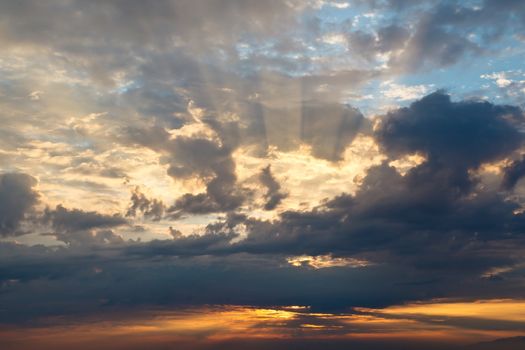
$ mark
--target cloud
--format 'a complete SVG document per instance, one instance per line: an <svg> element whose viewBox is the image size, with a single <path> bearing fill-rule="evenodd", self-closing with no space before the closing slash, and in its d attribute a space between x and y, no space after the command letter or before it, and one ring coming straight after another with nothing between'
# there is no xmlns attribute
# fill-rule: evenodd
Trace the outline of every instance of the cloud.
<svg viewBox="0 0 525 350"><path fill-rule="evenodd" d="M168 174L175 178L186 178L196 175L206 182L206 194L186 194L177 200L167 211L176 216L185 213L204 213L233 210L240 206L244 199L242 191L236 188L237 177L235 173L235 162L231 156L232 149L226 145L219 145L215 142L204 138L194 138L178 137L172 143L170 149L173 161L168 170Z"/></svg>
<svg viewBox="0 0 525 350"><path fill-rule="evenodd" d="M523 155L522 158L514 161L503 169L504 175L502 182L502 187L507 190L513 189L521 178L525 175L525 158Z"/></svg>
<svg viewBox="0 0 525 350"><path fill-rule="evenodd" d="M264 196L266 200L264 207L265 210L272 210L276 208L280 203L283 199L287 197L287 193L281 192L281 186L274 177L271 172L271 166L269 165L262 169L259 175L259 181L265 186L267 190Z"/></svg>
<svg viewBox="0 0 525 350"><path fill-rule="evenodd" d="M23 234L26 232L20 231L20 224L38 201L39 195L33 188L37 183L36 179L29 175L21 173L5 173L0 175L0 236L6 236Z"/></svg>
<svg viewBox="0 0 525 350"><path fill-rule="evenodd" d="M401 285L392 285L392 279L401 282L409 281L411 277L403 275L403 271L391 266L357 268L344 266L320 269L298 268L287 264L284 257L238 255L218 256L199 255L208 247L223 244L221 238L214 240L208 237L206 241L195 237L170 240L173 245L161 245L161 241L153 242L148 255L144 255L146 246L136 243L124 245L72 246L60 249L37 247L31 248L2 243L0 249L11 252L1 256L0 276L2 281L17 280L21 283L12 283L2 294L2 308L7 311L2 314L0 322L18 323L47 316L77 313L87 315L111 309L139 308L146 305L162 305L172 307L199 305L289 305L293 304L310 305L315 309L324 310L344 309L350 305L361 305L367 307L377 307L409 297L402 294L405 288ZM165 250L180 253L178 258L166 260ZM421 292L421 288L413 288L410 294L414 298ZM380 291L390 287L390 293L387 297Z"/></svg>
<svg viewBox="0 0 525 350"><path fill-rule="evenodd" d="M170 226L169 229L169 234L174 238L172 239L177 239L182 237L184 235L179 230L175 229L174 228Z"/></svg>
<svg viewBox="0 0 525 350"><path fill-rule="evenodd" d="M46 222L50 222L55 229L66 231L87 230L95 228L108 228L127 224L127 220L118 214L110 215L101 214L94 211L85 211L78 209L68 209L58 204L55 209L48 209L44 212L43 221Z"/></svg>
<svg viewBox="0 0 525 350"><path fill-rule="evenodd" d="M165 207L164 203L160 200L156 199L149 199L142 193L138 187L135 187L132 192L131 199L131 204L128 209L126 213L126 217L135 217L138 213L142 213L145 218L151 218L156 221L161 220L165 211Z"/></svg>
<svg viewBox="0 0 525 350"><path fill-rule="evenodd" d="M518 107L494 105L485 101L470 101L452 102L449 95L442 92L437 91L415 102L408 107L396 110L387 114L376 131L376 137L387 153L395 156L403 154L416 153L422 153L427 157L430 163L439 162L446 166L457 168L475 168L485 162L490 162L504 157L510 154L522 144L523 138L518 128L524 122L523 113Z"/></svg>
<svg viewBox="0 0 525 350"><path fill-rule="evenodd" d="M408 29L394 24L390 24L382 27L377 28L375 32L371 32L360 29L347 30L345 34L348 45L352 52L370 62L377 61L382 55L387 54L391 55L403 50L411 34Z"/></svg>
<svg viewBox="0 0 525 350"><path fill-rule="evenodd" d="M523 106L525 99L525 74L520 70L510 70L504 71L494 72L490 74L484 74L480 76L483 79L491 80L493 84L497 86L498 92L514 103L521 104L519 105ZM502 97L498 94L499 98Z"/></svg>
<svg viewBox="0 0 525 350"><path fill-rule="evenodd" d="M88 245L111 244L120 243L124 242L123 238L109 229L129 224L127 220L119 214L109 215L101 214L94 211L85 211L78 209L68 209L58 204L55 209L46 208L41 218L41 222L51 225L53 232L45 234L54 237L58 240L70 245Z"/></svg>
<svg viewBox="0 0 525 350"><path fill-rule="evenodd" d="M163 0L152 6L146 6L140 1L120 1L109 3L100 2L85 4L81 1L72 1L62 4L42 4L37 1L25 0L19 3L2 5L1 10L9 24L4 31L3 40L6 45L45 45L72 52L78 51L78 47L91 46L94 50L102 44L109 43L115 48L138 45L161 46L174 42L170 39L176 34L175 42L190 43L197 38L206 38L207 44L229 43L242 34L259 35L277 33L293 23L293 16L297 10L301 10L300 2L294 1L286 3L272 0L264 6L255 1L232 1L217 3L213 1L207 1L197 4L190 1L179 1ZM92 36L97 37L102 34L107 35L106 43L82 40ZM66 32L70 33L69 38L60 34ZM198 47L204 48L206 45L203 41ZM55 20L59 18L63 19L60 24Z"/></svg>
<svg viewBox="0 0 525 350"><path fill-rule="evenodd" d="M442 67L457 63L464 56L469 55L481 54L484 50L477 43L470 40L465 33L462 32L462 22L465 21L462 15L470 10L456 6L451 6L443 5L419 19L411 36L406 42L402 51L394 54L389 62L389 66L406 71L411 71L432 66ZM447 23L456 22L455 31L449 31L445 29Z"/></svg>
<svg viewBox="0 0 525 350"><path fill-rule="evenodd" d="M125 241L121 235L117 234L111 230L105 229L101 230L91 230L69 231L57 231L53 233L43 235L53 236L57 240L65 243L69 246L90 246L113 245L123 244Z"/></svg>
<svg viewBox="0 0 525 350"><path fill-rule="evenodd" d="M429 87L424 85L417 85L409 86L401 84L397 84L390 81L385 82L380 84L386 88L380 92L387 98L392 99L400 101L412 100L420 98L428 93Z"/></svg>
<svg viewBox="0 0 525 350"><path fill-rule="evenodd" d="M137 143L164 154L168 165L167 174L175 179L182 179L197 178L205 183L206 192L197 194L187 193L178 198L172 206L167 209L168 214L175 218L187 213L208 213L234 210L244 202L243 190L236 187L237 177L235 170L235 163L232 154L238 143L234 135L236 124L223 124L213 120L207 121L215 134L215 138L203 133L190 136L180 135L172 138L164 128L158 126L145 130L130 129L126 130L126 137L132 142Z"/></svg>
<svg viewBox="0 0 525 350"><path fill-rule="evenodd" d="M344 24L343 28L353 55L364 58L366 62L385 67L387 71L394 73L414 72L444 67L460 63L465 57L473 58L489 54L506 36L519 33L525 23L525 7L518 1L508 1L504 3L496 1L482 1L474 5L453 1L446 2L432 1L421 1L416 3L395 0L391 1L371 1L363 2L357 1L355 5L363 5L382 15L387 9L390 16L384 16L389 19L369 26L358 25L355 21L349 28L348 22ZM397 24L403 22L403 27Z"/></svg>

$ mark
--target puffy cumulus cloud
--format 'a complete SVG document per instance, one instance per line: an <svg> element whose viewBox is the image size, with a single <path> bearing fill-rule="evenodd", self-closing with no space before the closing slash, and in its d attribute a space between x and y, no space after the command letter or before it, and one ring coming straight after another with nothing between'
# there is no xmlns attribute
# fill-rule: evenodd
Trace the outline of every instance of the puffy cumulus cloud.
<svg viewBox="0 0 525 350"><path fill-rule="evenodd" d="M477 101L470 101L452 102L449 96L439 90L415 102L408 107L390 112L381 122L376 131L377 138L387 153L396 155L419 152L426 155L430 162L440 162L446 165L463 168L475 168L485 162L490 162L509 155L521 145L523 140L522 134L519 130L524 121L523 113L518 107L494 105L489 102Z"/></svg>
<svg viewBox="0 0 525 350"><path fill-rule="evenodd" d="M381 120L375 131L376 137L387 153L394 157L410 154L422 154L427 160L411 171L408 177L414 185L421 183L433 188L441 188L441 194L468 193L477 181L471 172L479 168L482 164L497 161L513 155L523 143L523 135L520 130L524 122L523 113L520 108L513 106L502 106L480 101L468 101L452 102L449 95L437 91L413 103L408 107L390 112Z"/></svg>
<svg viewBox="0 0 525 350"><path fill-rule="evenodd" d="M37 202L40 194L33 188L37 185L37 180L31 176L23 173L5 173L0 175L0 235L5 236L24 234L26 232L20 231L20 227L21 223Z"/></svg>

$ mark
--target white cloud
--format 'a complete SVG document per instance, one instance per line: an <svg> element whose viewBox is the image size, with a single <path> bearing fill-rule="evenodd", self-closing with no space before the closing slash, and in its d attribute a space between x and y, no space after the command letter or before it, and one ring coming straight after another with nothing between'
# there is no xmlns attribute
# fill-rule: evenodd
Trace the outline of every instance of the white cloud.
<svg viewBox="0 0 525 350"><path fill-rule="evenodd" d="M508 79L508 78L505 72L493 72L495 73L481 75L481 78L485 79L489 79L494 81L498 87L504 88L512 84L512 80Z"/></svg>
<svg viewBox="0 0 525 350"><path fill-rule="evenodd" d="M389 99L393 99L399 101L404 101L417 99L421 97L427 93L432 87L432 85L412 85L412 86L400 84L395 83L391 81L386 81L380 85L385 88L381 92L385 97Z"/></svg>
<svg viewBox="0 0 525 350"><path fill-rule="evenodd" d="M339 33L329 33L331 34L324 35L321 39L323 43L334 45L346 45L347 41L344 35L343 35Z"/></svg>
<svg viewBox="0 0 525 350"><path fill-rule="evenodd" d="M334 2L336 1L328 3L332 7L334 7L340 9L345 9L350 7L350 4L347 2Z"/></svg>

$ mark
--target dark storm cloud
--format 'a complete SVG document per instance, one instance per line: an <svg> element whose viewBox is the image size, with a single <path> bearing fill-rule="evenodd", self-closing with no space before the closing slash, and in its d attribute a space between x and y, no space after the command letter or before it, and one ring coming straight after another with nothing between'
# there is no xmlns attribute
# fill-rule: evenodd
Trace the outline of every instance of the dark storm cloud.
<svg viewBox="0 0 525 350"><path fill-rule="evenodd" d="M1 301L0 323L13 323L34 320L44 316L96 312L123 307L137 307L149 305L179 306L184 305L229 304L262 306L279 305L311 305L316 309L330 310L343 309L351 305L375 307L397 302L408 297L403 282L408 282L417 277L410 271L391 266L376 266L364 269L342 268L319 270L293 267L272 256L231 255L222 257L204 256L190 256L207 248L193 245L189 237L182 245L190 255L172 259L139 256L135 255L115 256L116 249L99 246L92 249L76 246L53 251L48 248L38 247L29 248L3 243L0 248L12 253L1 255L0 279L4 282L18 281L4 284ZM424 288L411 288L410 297L417 298ZM386 288L390 291L389 296L382 293ZM218 244L210 241L206 244ZM185 240L180 238L172 241Z"/></svg>
<svg viewBox="0 0 525 350"><path fill-rule="evenodd" d="M500 284L486 280L466 277L459 273L437 275L431 272L433 279L429 279L429 271L419 270L396 263L380 264L363 268L340 267L317 270L305 267L296 268L283 263L283 257L278 255L260 255L230 254L226 256L198 255L208 247L195 245L196 237L181 244L178 258L167 258L160 249L149 255L136 254L143 244L133 243L133 249L124 256L118 254L117 246L72 246L68 248L54 249L42 247L26 247L8 243L1 243L0 274L2 293L0 301L0 323L36 322L44 316L99 314L105 311L160 305L164 308L197 305L244 305L263 306L311 305L313 311L342 311L354 306L377 308L412 300L452 296L478 297L519 295L521 279ZM468 284L458 287L458 278ZM207 244L223 244L209 240Z"/></svg>
<svg viewBox="0 0 525 350"><path fill-rule="evenodd" d="M387 114L376 131L376 137L386 153L394 157L399 157L403 155L417 153L426 157L426 162L411 171L407 178L413 186L440 188L441 196L455 191L466 194L477 181L468 171L477 169L481 164L500 160L510 156L523 144L523 134L518 130L524 123L523 113L518 107L494 105L488 102L474 101L451 102L450 96L438 91L427 96L405 108L398 109Z"/></svg>
<svg viewBox="0 0 525 350"><path fill-rule="evenodd" d="M376 134L378 139L388 154L397 155L419 152L425 155L432 162L438 162L455 167L468 168L475 168L483 163L500 159L510 154L522 144L523 138L522 134L518 129L525 121L523 114L519 107L495 105L485 101L468 101L452 102L449 95L439 91L426 96L405 108L396 110L387 114Z"/></svg>
<svg viewBox="0 0 525 350"><path fill-rule="evenodd" d="M287 193L281 192L281 186L272 174L270 164L268 166L262 169L259 175L259 181L267 188L265 195L266 202L264 206L264 210L272 210L279 205L282 200L287 197Z"/></svg>
<svg viewBox="0 0 525 350"><path fill-rule="evenodd" d="M21 173L5 173L0 175L0 235L5 236L23 234L19 229L20 224L27 214L33 207L37 203L39 195L33 188L37 183L36 179L29 175Z"/></svg>
<svg viewBox="0 0 525 350"><path fill-rule="evenodd" d="M523 144L523 133L519 130L525 120L522 111L516 106L494 105L489 102L475 101L452 102L449 95L438 91L413 103L408 107L389 112L382 120L375 133L377 139L386 153L395 158L403 155L417 153L426 157L426 161L411 171L406 178L410 185L418 188L439 189L441 194L436 198L441 198L447 194L454 195L454 191L465 195L477 181L469 172L478 168L481 164L500 160L510 156ZM422 192L422 202L426 193Z"/></svg>

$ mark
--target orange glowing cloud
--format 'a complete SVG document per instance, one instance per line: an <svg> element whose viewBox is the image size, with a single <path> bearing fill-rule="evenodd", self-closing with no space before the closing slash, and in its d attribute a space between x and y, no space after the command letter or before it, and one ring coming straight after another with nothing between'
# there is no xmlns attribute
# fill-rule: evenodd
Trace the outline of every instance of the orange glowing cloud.
<svg viewBox="0 0 525 350"><path fill-rule="evenodd" d="M0 329L0 337L13 346L6 349L25 349L41 343L41 349L62 349L89 344L108 344L109 348L128 347L136 343L155 344L190 342L195 346L201 341L207 344L243 339L260 340L295 340L300 339L342 341L381 341L398 342L403 340L448 343L470 343L478 341L520 335L525 329L525 301L517 300L484 300L486 301L464 302L436 301L428 303L417 303L379 309L355 308L356 313L318 313L305 306L262 308L239 306L222 306L168 310L154 310L131 315L104 315L88 320L78 320L67 325L54 323L50 320L38 327L21 329L13 328ZM487 327L482 320L499 321L513 321L516 326L513 331Z"/></svg>

